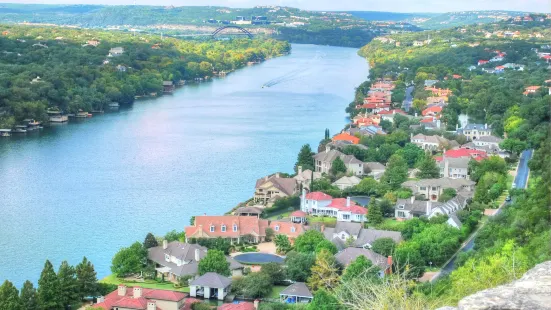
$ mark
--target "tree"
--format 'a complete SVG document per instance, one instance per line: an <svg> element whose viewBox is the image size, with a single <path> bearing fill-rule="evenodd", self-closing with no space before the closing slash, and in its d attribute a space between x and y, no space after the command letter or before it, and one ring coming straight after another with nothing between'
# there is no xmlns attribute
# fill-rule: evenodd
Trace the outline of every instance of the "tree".
<svg viewBox="0 0 551 310"><path fill-rule="evenodd" d="M0 287L0 309L4 310L25 310L22 305L17 288L9 281L5 280L3 284Z"/></svg>
<svg viewBox="0 0 551 310"><path fill-rule="evenodd" d="M368 222L371 225L377 225L383 222L383 220L384 220L382 211L377 203L375 199L371 199L369 204L368 207L368 212L367 216Z"/></svg>
<svg viewBox="0 0 551 310"><path fill-rule="evenodd" d="M280 234L275 236L274 242L276 246L277 252L281 254L284 254L288 252L292 249L292 246L287 236L285 235Z"/></svg>
<svg viewBox="0 0 551 310"><path fill-rule="evenodd" d="M115 255L112 260L111 271L118 277L124 277L130 274L134 274L142 272L145 265L147 261L147 251L140 242L136 242L127 248L121 248Z"/></svg>
<svg viewBox="0 0 551 310"><path fill-rule="evenodd" d="M72 304L79 300L79 296L80 294L77 280L75 274L76 274L74 266L69 265L67 261L63 261L60 266L57 276L58 278L61 295L60 296L61 301L64 306L67 306Z"/></svg>
<svg viewBox="0 0 551 310"><path fill-rule="evenodd" d="M294 251L290 251L292 252L287 253L285 260L287 278L293 281L300 282L305 282L311 274L311 268L315 261L315 255L312 253L301 253Z"/></svg>
<svg viewBox="0 0 551 310"><path fill-rule="evenodd" d="M21 290L20 298L22 306L22 310L39 310L40 308L38 302L38 298L36 290L31 282L27 280L24 284L22 289ZM0 309L4 309L1 305ZM0 298L1 301L3 299L1 298Z"/></svg>
<svg viewBox="0 0 551 310"><path fill-rule="evenodd" d="M439 197L438 201L441 202L446 202L450 200L456 196L457 194L455 189L451 188L445 188L442 193Z"/></svg>
<svg viewBox="0 0 551 310"><path fill-rule="evenodd" d="M260 272L258 273L252 273L245 277L243 291L244 295L251 298L255 298L264 297L270 294L272 290L272 281L267 273Z"/></svg>
<svg viewBox="0 0 551 310"><path fill-rule="evenodd" d="M379 275L380 268L374 266L372 262L363 255L360 255L353 261L348 265L344 271L342 278L342 281L349 281L360 276L364 277L368 277L374 280L378 279Z"/></svg>
<svg viewBox="0 0 551 310"><path fill-rule="evenodd" d="M198 269L201 276L208 272L214 272L226 276L230 276L231 272L229 267L230 265L225 256L223 251L218 250L214 250L212 249L207 251L207 255L203 259L199 261Z"/></svg>
<svg viewBox="0 0 551 310"><path fill-rule="evenodd" d="M355 192L357 192L360 194L371 196L376 194L378 190L379 184L375 179L368 177L363 179L362 179L359 184L355 186Z"/></svg>
<svg viewBox="0 0 551 310"><path fill-rule="evenodd" d="M165 235L164 239L168 242L176 241L185 242L185 232L177 232L176 230L172 230Z"/></svg>
<svg viewBox="0 0 551 310"><path fill-rule="evenodd" d="M266 274L270 280L272 285L274 285L283 282L285 279L284 271L281 264L275 263L271 262L273 263L269 263L262 265L261 270L260 272Z"/></svg>
<svg viewBox="0 0 551 310"><path fill-rule="evenodd" d="M55 272L53 266L49 260L47 260L43 269L40 277L38 281L38 298L41 310L58 310L63 308L63 304L61 298L61 292L59 284L59 281Z"/></svg>
<svg viewBox="0 0 551 310"><path fill-rule="evenodd" d="M424 151L416 145L412 143L407 143L404 147L398 150L395 154L397 154L401 156L405 159L407 163L409 168L413 168L418 161L425 155Z"/></svg>
<svg viewBox="0 0 551 310"><path fill-rule="evenodd" d="M420 111L421 111L425 109L427 105L426 100L420 99L414 99L413 102L413 107Z"/></svg>
<svg viewBox="0 0 551 310"><path fill-rule="evenodd" d="M323 249L317 256L314 264L311 269L311 275L308 279L307 284L313 291L317 291L319 289L324 288L328 290L331 290L337 287L339 280L338 270L335 257L327 250Z"/></svg>
<svg viewBox="0 0 551 310"><path fill-rule="evenodd" d="M298 167L301 166L303 170L303 171L309 169L313 171L314 171L314 164L313 153L309 144L306 144L302 146L298 155L297 161L294 168L295 172L298 172Z"/></svg>
<svg viewBox="0 0 551 310"><path fill-rule="evenodd" d="M386 257L389 256L393 255L396 245L395 241L391 238L380 238L375 240L372 244L372 248L371 248L373 251Z"/></svg>
<svg viewBox="0 0 551 310"><path fill-rule="evenodd" d="M152 233L148 233L145 238L143 245L145 246L143 247L147 249L158 246L158 243L155 237Z"/></svg>
<svg viewBox="0 0 551 310"><path fill-rule="evenodd" d="M424 158L420 161L418 167L419 171L416 173L416 177L423 179L438 178L440 177L440 169L437 165L435 160L429 154L425 154Z"/></svg>
<svg viewBox="0 0 551 310"><path fill-rule="evenodd" d="M316 254L317 253L319 253L323 250L326 250L333 254L333 255L337 253L338 251L337 247L330 241L326 239L318 243L315 249Z"/></svg>
<svg viewBox="0 0 551 310"><path fill-rule="evenodd" d="M294 246L297 252L307 253L311 253L315 251L317 246L321 242L325 240L324 235L320 232L316 230L307 230L306 232L298 236L295 240Z"/></svg>
<svg viewBox="0 0 551 310"><path fill-rule="evenodd" d="M515 154L518 155L523 151L528 148L528 144L524 141L517 139L511 138L509 138L504 140L500 143L500 147L503 149Z"/></svg>
<svg viewBox="0 0 551 310"><path fill-rule="evenodd" d="M272 228L268 227L265 230L266 237L265 235L265 237L266 241L271 242L273 238L274 234L274 230Z"/></svg>
<svg viewBox="0 0 551 310"><path fill-rule="evenodd" d="M385 172L381 178L380 182L388 185L392 189L398 189L402 183L406 181L408 176L408 167L406 161L400 156L395 154L390 157Z"/></svg>
<svg viewBox="0 0 551 310"><path fill-rule="evenodd" d="M408 278L414 279L420 277L424 271L425 261L420 253L420 247L418 243L411 241L402 243L396 248L395 255L393 258L393 268L399 273L403 275Z"/></svg>
<svg viewBox="0 0 551 310"><path fill-rule="evenodd" d="M78 286L78 290L80 294L81 299L88 296L96 296L97 293L98 295L97 276L93 264L84 256L82 262L77 265L75 269Z"/></svg>
<svg viewBox="0 0 551 310"><path fill-rule="evenodd" d="M338 157L332 162L331 167L331 174L336 175L339 173L346 173L347 169L343 161L340 157Z"/></svg>
<svg viewBox="0 0 551 310"><path fill-rule="evenodd" d="M339 303L337 299L330 293L324 289L319 289L314 295L312 302L308 306L307 310L339 310L344 309Z"/></svg>

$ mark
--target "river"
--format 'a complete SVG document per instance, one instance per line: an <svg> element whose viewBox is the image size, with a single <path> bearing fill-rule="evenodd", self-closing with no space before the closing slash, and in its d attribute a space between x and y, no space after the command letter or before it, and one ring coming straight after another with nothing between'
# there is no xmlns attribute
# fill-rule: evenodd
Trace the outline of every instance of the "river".
<svg viewBox="0 0 551 310"><path fill-rule="evenodd" d="M76 265L85 256L94 263L99 278L109 275L110 260L119 248L144 239L148 231L160 236L173 229L180 231L189 224L190 216L200 214L223 214L240 202L253 196L255 180L275 171L291 172L301 145L309 142L315 150L323 137L325 128L329 128L332 134L341 129L346 121L344 109L354 96L354 88L366 79L368 72L367 61L356 55L357 49L308 45L294 45L291 54L236 71L225 78L202 84L185 86L173 94L152 100L138 101L131 108L52 128L45 128L42 132L21 137L0 138L0 282L7 278L20 288L26 279L36 283L46 259L50 259L57 270L62 259ZM263 89L265 83L275 84Z"/></svg>

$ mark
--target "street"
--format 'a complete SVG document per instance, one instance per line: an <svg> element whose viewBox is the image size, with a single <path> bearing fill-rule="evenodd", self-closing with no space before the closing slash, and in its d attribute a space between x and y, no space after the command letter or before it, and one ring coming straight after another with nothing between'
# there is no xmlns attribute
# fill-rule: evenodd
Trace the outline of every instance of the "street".
<svg viewBox="0 0 551 310"><path fill-rule="evenodd" d="M414 86L410 86L406 88L405 93L405 99L402 104L403 109L407 112L408 112L412 105L413 100L412 93L414 89Z"/></svg>

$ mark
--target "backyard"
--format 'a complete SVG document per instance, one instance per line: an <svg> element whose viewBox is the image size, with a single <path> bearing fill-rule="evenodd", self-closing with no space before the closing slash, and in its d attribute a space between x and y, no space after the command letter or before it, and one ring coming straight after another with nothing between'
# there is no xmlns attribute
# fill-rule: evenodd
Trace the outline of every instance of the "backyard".
<svg viewBox="0 0 551 310"><path fill-rule="evenodd" d="M159 289L168 290L172 290L184 292L189 292L189 287L182 287L178 288L174 286L174 283L166 281L162 282L155 280L143 280L143 282L139 281L120 279L113 275L109 275L98 282L117 285L122 284L129 286L139 286L144 288Z"/></svg>

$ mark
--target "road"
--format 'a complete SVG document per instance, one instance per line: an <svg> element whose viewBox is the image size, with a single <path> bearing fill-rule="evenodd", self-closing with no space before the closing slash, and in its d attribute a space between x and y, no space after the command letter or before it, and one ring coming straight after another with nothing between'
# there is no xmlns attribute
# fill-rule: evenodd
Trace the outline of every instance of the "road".
<svg viewBox="0 0 551 310"><path fill-rule="evenodd" d="M408 112L412 105L413 100L412 93L414 89L414 86L410 86L406 88L405 93L405 97L406 97L402 104L403 109L407 112Z"/></svg>
<svg viewBox="0 0 551 310"><path fill-rule="evenodd" d="M516 184L516 188L526 188L528 179L529 171L528 163L532 156L534 150L526 150L522 152L517 169L517 173L513 183ZM460 252L466 252L471 250L474 246L475 238L480 229L485 225L483 224L478 228L464 244L462 248L460 248L442 269L440 273L434 277L431 281L435 281L438 277L444 274L448 274L452 272L455 268L455 263L457 256ZM496 212L496 215L500 213L503 208L510 204L510 202L506 202L502 204Z"/></svg>

